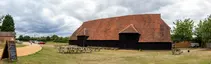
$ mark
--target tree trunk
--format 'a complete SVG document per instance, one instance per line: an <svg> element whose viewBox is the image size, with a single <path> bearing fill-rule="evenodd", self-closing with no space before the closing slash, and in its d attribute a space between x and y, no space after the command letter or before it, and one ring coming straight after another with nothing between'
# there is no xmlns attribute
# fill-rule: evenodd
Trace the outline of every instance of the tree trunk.
<svg viewBox="0 0 211 64"><path fill-rule="evenodd" d="M204 48L206 47L206 43L205 42L201 42L201 47Z"/></svg>

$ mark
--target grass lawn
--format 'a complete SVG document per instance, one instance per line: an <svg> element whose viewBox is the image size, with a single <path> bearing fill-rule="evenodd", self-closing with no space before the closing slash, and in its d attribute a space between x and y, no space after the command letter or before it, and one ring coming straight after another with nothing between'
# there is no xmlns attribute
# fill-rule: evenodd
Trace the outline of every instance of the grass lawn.
<svg viewBox="0 0 211 64"><path fill-rule="evenodd" d="M51 42L47 42L46 45L67 45L69 43L63 43L55 42L49 41Z"/></svg>
<svg viewBox="0 0 211 64"><path fill-rule="evenodd" d="M16 47L23 47L28 45L19 44L16 44Z"/></svg>
<svg viewBox="0 0 211 64"><path fill-rule="evenodd" d="M21 57L19 57L17 62L14 63L19 64L210 64L211 62L211 49L210 51L206 51L198 50L192 51L195 49L192 49L190 53L184 53L181 55L171 55L171 51L145 51L127 50L119 50L115 51L109 50L103 50L99 52L88 53L78 54L61 54L56 52L58 51L51 46L53 43L49 43L45 45L43 45L43 49L35 54L27 56ZM2 62L6 63L8 62L4 61Z"/></svg>

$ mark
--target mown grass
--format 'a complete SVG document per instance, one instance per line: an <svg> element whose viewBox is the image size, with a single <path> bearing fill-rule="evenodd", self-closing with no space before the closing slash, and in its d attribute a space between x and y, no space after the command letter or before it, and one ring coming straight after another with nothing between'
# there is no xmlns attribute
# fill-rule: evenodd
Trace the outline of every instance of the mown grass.
<svg viewBox="0 0 211 64"><path fill-rule="evenodd" d="M48 43L47 41L45 45L68 45L68 43L55 42L49 41Z"/></svg>
<svg viewBox="0 0 211 64"><path fill-rule="evenodd" d="M16 47L23 47L28 45L20 44L16 44Z"/></svg>
<svg viewBox="0 0 211 64"><path fill-rule="evenodd" d="M27 56L21 57L19 57L17 62L13 62L16 64L210 64L211 62L211 51L198 51L187 53L185 53L181 55L171 55L171 51L145 51L127 50L120 50L116 51L108 50L103 50L99 52L88 53L78 54L63 54L57 53L57 50L52 47L48 46L51 45L52 45L52 43L50 44L43 45L43 49L35 54ZM8 63L6 62L4 61L4 63Z"/></svg>

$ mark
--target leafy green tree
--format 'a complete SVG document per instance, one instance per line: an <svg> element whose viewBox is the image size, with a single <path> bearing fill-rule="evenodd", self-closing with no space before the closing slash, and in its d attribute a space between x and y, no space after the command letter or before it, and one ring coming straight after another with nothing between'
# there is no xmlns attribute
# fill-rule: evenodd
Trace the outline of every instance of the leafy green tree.
<svg viewBox="0 0 211 64"><path fill-rule="evenodd" d="M198 42L200 42L202 47L205 47L205 44L209 42L211 42L211 36L210 38L211 34L211 16L210 16L204 20L201 20L195 29L195 35L198 37L196 37Z"/></svg>
<svg viewBox="0 0 211 64"><path fill-rule="evenodd" d="M54 40L54 42L67 43L68 43L69 39L68 41L68 37L59 37L58 39Z"/></svg>
<svg viewBox="0 0 211 64"><path fill-rule="evenodd" d="M50 41L51 39L48 35L46 38L46 41Z"/></svg>
<svg viewBox="0 0 211 64"><path fill-rule="evenodd" d="M56 35L52 35L51 38L53 41L58 39L60 37Z"/></svg>
<svg viewBox="0 0 211 64"><path fill-rule="evenodd" d="M23 38L24 40L23 35L20 35L18 38L19 40L23 40Z"/></svg>
<svg viewBox="0 0 211 64"><path fill-rule="evenodd" d="M23 39L25 41L29 41L30 40L30 36L24 36Z"/></svg>
<svg viewBox="0 0 211 64"><path fill-rule="evenodd" d="M10 32L15 32L15 25L13 19L11 15L6 15L4 18L3 23L1 27L1 31Z"/></svg>
<svg viewBox="0 0 211 64"><path fill-rule="evenodd" d="M39 41L43 41L46 42L47 41L46 37L43 36L38 38Z"/></svg>
<svg viewBox="0 0 211 64"><path fill-rule="evenodd" d="M187 41L191 40L193 35L193 30L192 32L193 28L193 24L194 24L193 20L189 19L186 19L182 20L177 20L176 22L172 22L177 26L172 27L174 28L172 32L173 34L172 35L172 39L174 42Z"/></svg>
<svg viewBox="0 0 211 64"><path fill-rule="evenodd" d="M69 41L69 37L64 37L63 40L64 43L68 43Z"/></svg>

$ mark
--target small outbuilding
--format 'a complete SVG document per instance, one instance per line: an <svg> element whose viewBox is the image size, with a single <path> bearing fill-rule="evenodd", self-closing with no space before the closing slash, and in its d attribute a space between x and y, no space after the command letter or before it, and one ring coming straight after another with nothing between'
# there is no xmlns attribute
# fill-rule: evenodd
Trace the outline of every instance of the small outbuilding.
<svg viewBox="0 0 211 64"><path fill-rule="evenodd" d="M124 49L142 49L161 50L170 50L172 46L170 34L170 28L161 18L160 14L140 14L136 15L131 15L116 17L106 18L88 21L83 23L70 37L69 44L73 45L86 46L91 46L110 47L116 47Z"/></svg>
<svg viewBox="0 0 211 64"><path fill-rule="evenodd" d="M14 41L15 39L15 33L13 32L0 32L0 43L4 42L5 41Z"/></svg>

